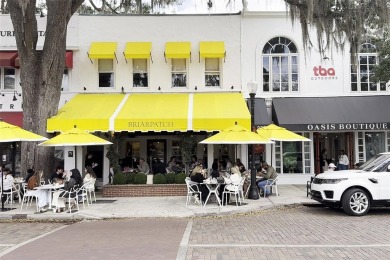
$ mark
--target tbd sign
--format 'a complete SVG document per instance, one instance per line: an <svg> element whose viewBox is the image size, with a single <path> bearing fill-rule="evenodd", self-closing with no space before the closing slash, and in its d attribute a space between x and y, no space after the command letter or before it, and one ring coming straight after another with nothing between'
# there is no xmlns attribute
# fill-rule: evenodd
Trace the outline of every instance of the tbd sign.
<svg viewBox="0 0 390 260"><path fill-rule="evenodd" d="M313 69L313 75L311 78L311 80L332 80L337 79L336 73L335 69L331 67L329 68L325 68L321 66L314 66Z"/></svg>

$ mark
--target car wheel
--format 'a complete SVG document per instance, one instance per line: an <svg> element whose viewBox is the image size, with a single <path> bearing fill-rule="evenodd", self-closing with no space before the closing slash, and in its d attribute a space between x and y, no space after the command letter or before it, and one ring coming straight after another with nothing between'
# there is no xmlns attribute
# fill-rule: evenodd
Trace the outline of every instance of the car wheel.
<svg viewBox="0 0 390 260"><path fill-rule="evenodd" d="M370 208L370 199L368 195L364 190L356 188L354 188L346 191L342 198L342 206L345 213L349 215L356 216L362 216L366 214L369 210Z"/></svg>

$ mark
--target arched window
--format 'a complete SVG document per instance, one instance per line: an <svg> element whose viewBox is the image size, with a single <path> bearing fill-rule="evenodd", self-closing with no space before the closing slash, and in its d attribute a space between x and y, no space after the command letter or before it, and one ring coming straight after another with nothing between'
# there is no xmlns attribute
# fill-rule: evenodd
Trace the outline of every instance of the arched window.
<svg viewBox="0 0 390 260"><path fill-rule="evenodd" d="M290 40L284 37L275 37L267 42L263 49L262 58L263 91L266 92L286 92L297 91L299 90L298 71L298 53L295 44Z"/></svg>
<svg viewBox="0 0 390 260"><path fill-rule="evenodd" d="M351 57L351 91L357 92L380 91L386 91L385 82L373 82L372 77L374 74L373 70L378 61L378 57L376 47L373 43L365 43L360 46L357 61L358 65L355 58Z"/></svg>

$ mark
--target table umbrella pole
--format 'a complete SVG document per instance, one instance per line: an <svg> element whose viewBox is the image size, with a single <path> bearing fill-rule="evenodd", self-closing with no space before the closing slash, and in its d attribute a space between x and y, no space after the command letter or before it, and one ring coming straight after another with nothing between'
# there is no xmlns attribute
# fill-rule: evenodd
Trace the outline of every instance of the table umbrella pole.
<svg viewBox="0 0 390 260"><path fill-rule="evenodd" d="M4 187L3 186L3 178L4 180L3 172L3 167L1 167L1 177L2 175L1 180L1 201L2 205L1 210L4 211L5 211L4 205L3 194Z"/></svg>

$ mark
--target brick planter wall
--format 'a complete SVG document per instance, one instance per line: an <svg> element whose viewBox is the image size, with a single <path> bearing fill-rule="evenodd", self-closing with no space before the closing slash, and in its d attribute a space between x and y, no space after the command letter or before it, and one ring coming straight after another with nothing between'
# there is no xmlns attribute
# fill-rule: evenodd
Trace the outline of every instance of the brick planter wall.
<svg viewBox="0 0 390 260"><path fill-rule="evenodd" d="M126 185L103 185L103 197L156 197L165 196L163 197L170 196L187 196L187 191L186 184L159 184L147 185L149 184L143 185L133 185L130 184Z"/></svg>

